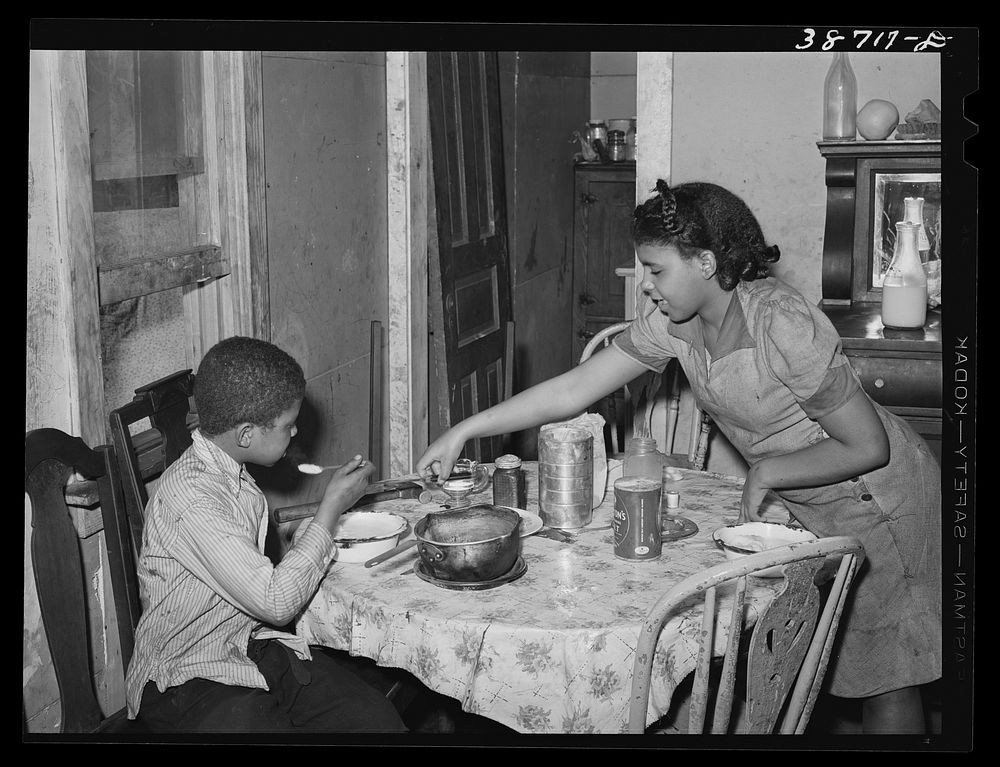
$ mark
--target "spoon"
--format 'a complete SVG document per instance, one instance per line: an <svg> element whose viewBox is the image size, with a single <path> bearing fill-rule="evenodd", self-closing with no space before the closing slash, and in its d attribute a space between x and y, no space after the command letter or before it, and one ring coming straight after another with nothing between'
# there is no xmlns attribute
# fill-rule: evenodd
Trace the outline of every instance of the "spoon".
<svg viewBox="0 0 1000 767"><path fill-rule="evenodd" d="M297 468L300 472L305 474L316 475L329 470L335 470L340 468L345 464L324 466L308 463L302 463L297 466ZM361 460L358 464L358 468L365 466L367 462L365 460Z"/></svg>

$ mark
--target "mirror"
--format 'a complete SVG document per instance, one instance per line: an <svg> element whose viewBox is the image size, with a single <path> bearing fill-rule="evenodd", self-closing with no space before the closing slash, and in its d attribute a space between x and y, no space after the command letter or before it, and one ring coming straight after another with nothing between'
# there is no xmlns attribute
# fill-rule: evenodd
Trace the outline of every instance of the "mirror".
<svg viewBox="0 0 1000 767"><path fill-rule="evenodd" d="M929 252L933 258L941 259L941 174L921 172L875 172L873 181L874 195L872 236L871 285L880 288L892 257L896 238L895 223L905 220L904 198L924 198L922 215L924 228L929 242Z"/></svg>

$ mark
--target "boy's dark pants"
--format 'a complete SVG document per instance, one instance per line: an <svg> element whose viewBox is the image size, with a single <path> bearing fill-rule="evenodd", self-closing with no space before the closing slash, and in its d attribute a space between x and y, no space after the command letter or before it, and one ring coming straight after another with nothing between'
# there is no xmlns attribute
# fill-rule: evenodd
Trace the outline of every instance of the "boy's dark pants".
<svg viewBox="0 0 1000 767"><path fill-rule="evenodd" d="M145 685L138 718L153 732L254 732L277 731L374 732L403 732L407 730L395 708L384 696L330 656L314 648L312 662L299 660L292 651L276 640L251 640L247 652L267 681L269 690L233 686L203 679L193 679L160 693L152 680Z"/></svg>

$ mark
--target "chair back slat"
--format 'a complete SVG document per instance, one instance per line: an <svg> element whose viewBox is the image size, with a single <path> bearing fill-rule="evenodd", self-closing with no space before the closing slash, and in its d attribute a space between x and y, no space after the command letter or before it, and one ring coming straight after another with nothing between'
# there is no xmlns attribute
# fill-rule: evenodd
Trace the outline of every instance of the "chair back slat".
<svg viewBox="0 0 1000 767"><path fill-rule="evenodd" d="M841 559L833 584L827 596L816 630L816 636L825 637L824 643L812 642L804 660L783 721L781 730L782 734L803 734L812 712L826 670L839 623L850 588L860 562L860 557L848 554Z"/></svg>
<svg viewBox="0 0 1000 767"><path fill-rule="evenodd" d="M741 631L731 629L729 633L723 667L713 717L713 733L724 733L728 731L732 710L737 670ZM741 576L736 583L736 592L730 617L730 627L737 627L742 624L747 584L747 576Z"/></svg>
<svg viewBox="0 0 1000 767"><path fill-rule="evenodd" d="M123 668L128 668L134 649L134 637L141 613L141 601L137 571L138 551L135 546L125 505L124 493L114 448L108 444L95 449L102 456L105 467L105 476L98 478L106 549L112 578L118 628L118 634Z"/></svg>
<svg viewBox="0 0 1000 767"><path fill-rule="evenodd" d="M689 718L689 732L698 734L702 732L706 715L709 691L709 677L714 639L716 588L710 587L705 590L704 595L701 627L699 635L699 648L691 701L691 710Z"/></svg>
<svg viewBox="0 0 1000 767"><path fill-rule="evenodd" d="M823 559L815 558L785 565L781 589L758 619L752 634L748 656L746 717L744 731L749 734L770 734L805 657L817 623L821 596L814 582L816 573L823 564Z"/></svg>

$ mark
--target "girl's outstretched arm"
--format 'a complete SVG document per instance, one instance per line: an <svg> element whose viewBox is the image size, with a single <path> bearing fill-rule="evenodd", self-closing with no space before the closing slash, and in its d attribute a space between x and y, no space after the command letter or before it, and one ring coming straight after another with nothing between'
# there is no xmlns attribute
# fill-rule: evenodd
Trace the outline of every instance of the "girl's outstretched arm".
<svg viewBox="0 0 1000 767"><path fill-rule="evenodd" d="M591 358L565 373L542 382L488 409L459 422L431 443L416 463L415 470L424 476L437 473L442 480L449 475L454 463L467 441L473 438L513 432L578 415L595 402L643 374L648 369L612 348L606 348L594 354Z"/></svg>
<svg viewBox="0 0 1000 767"><path fill-rule="evenodd" d="M788 454L763 459L750 467L743 492L740 516L740 521L763 521L759 510L768 489L816 487L841 481L883 467L889 460L889 443L887 434L867 395L860 389L838 409L818 420L829 438Z"/></svg>

